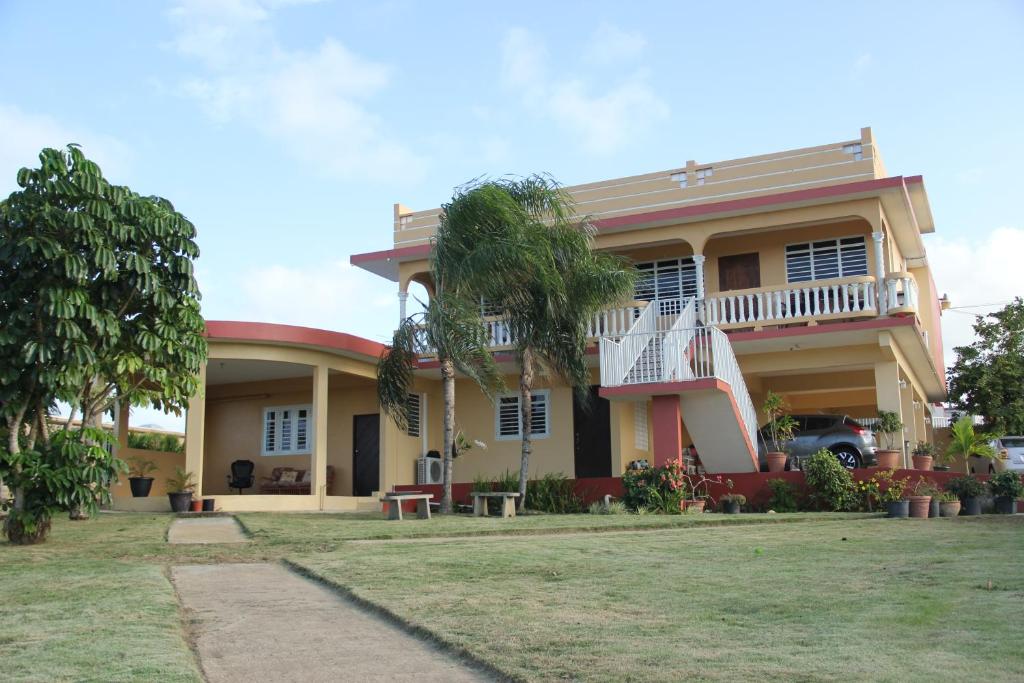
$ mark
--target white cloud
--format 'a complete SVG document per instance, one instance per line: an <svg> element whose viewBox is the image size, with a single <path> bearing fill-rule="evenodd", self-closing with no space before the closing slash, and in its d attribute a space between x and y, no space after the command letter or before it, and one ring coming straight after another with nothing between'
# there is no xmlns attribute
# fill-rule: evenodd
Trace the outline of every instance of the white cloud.
<svg viewBox="0 0 1024 683"><path fill-rule="evenodd" d="M60 149L71 143L79 143L87 157L99 164L106 178L116 183L124 183L132 155L128 147L110 136L68 127L49 116L29 114L13 106L0 104L0 188L0 192L4 195L18 188L15 181L17 170L23 167L39 166L38 155L45 146Z"/></svg>
<svg viewBox="0 0 1024 683"><path fill-rule="evenodd" d="M181 82L178 92L197 101L207 115L219 123L242 122L278 142L300 161L312 164L317 170L339 177L415 177L423 173L424 161L404 145L392 139L381 119L369 109L368 100L390 85L391 71L388 66L360 57L336 39L329 38L313 51L289 50L278 41L272 24L275 9L298 1L218 0L214 2L183 0L168 13L179 31L170 46L180 54L197 60L203 72Z"/></svg>
<svg viewBox="0 0 1024 683"><path fill-rule="evenodd" d="M602 22L590 37L584 56L590 62L603 65L612 64L637 57L641 54L647 45L647 41L641 33L628 31L608 22Z"/></svg>
<svg viewBox="0 0 1024 683"><path fill-rule="evenodd" d="M583 78L557 77L549 75L546 58L547 50L540 40L525 29L513 28L507 32L501 46L501 71L503 84L520 96L525 107L538 116L550 118L576 139L586 151L598 155L610 154L622 148L654 124L668 117L669 108L647 83L647 73L637 69L616 84L602 89L594 88ZM614 50L636 52L642 48L641 37L634 34L622 34Z"/></svg>
<svg viewBox="0 0 1024 683"><path fill-rule="evenodd" d="M251 268L245 271L234 289L238 294L238 300L221 301L230 319L298 325L346 332L381 341L389 339L398 319L397 288L379 277L350 265L347 261L332 261L312 264L306 267L291 267L273 264ZM220 317L217 310L203 311L208 318Z"/></svg>
<svg viewBox="0 0 1024 683"><path fill-rule="evenodd" d="M1024 228L1002 227L977 238L956 238L934 237L928 241L928 254L939 294L948 293L955 310L946 311L942 316L943 338L946 364L952 364L955 359L953 348L971 343L974 338L972 327L975 314L984 314L997 310L1016 296L1024 295L1024 270L1020 258L1024 251ZM983 304L997 304L961 309L957 307L977 306Z"/></svg>

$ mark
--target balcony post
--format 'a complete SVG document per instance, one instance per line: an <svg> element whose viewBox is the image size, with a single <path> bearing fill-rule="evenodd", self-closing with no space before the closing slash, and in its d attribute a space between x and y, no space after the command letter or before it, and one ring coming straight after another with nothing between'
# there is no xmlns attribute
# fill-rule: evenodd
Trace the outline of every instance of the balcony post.
<svg viewBox="0 0 1024 683"><path fill-rule="evenodd" d="M697 299L702 301L705 296L705 287L704 264L707 258L702 254L696 254L692 256L695 266L695 270Z"/></svg>
<svg viewBox="0 0 1024 683"><path fill-rule="evenodd" d="M880 231L872 232L872 238L874 242L875 269L876 285L876 292L878 300L878 309L879 315L885 315L887 311L887 290L885 278L885 271L883 245L885 237L884 232Z"/></svg>
<svg viewBox="0 0 1024 683"><path fill-rule="evenodd" d="M407 307L408 292L401 289L398 293L399 306L400 312L400 323L406 319L407 315L406 311Z"/></svg>

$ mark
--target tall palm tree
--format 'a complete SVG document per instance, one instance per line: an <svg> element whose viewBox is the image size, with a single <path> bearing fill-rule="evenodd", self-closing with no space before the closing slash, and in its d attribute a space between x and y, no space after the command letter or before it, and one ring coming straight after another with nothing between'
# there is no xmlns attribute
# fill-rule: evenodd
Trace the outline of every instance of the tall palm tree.
<svg viewBox="0 0 1024 683"><path fill-rule="evenodd" d="M443 493L440 508L445 513L452 511L452 479L455 413L455 387L456 369L475 382L490 399L503 386L501 376L487 346L487 332L479 313L479 306L451 292L439 291L427 303L424 311L404 319L395 331L391 345L378 361L377 393L381 407L403 431L407 428L409 419L408 396L413 387L414 373L421 353L436 353L442 380L443 402Z"/></svg>
<svg viewBox="0 0 1024 683"><path fill-rule="evenodd" d="M624 258L591 251L594 230L588 218L577 216L571 197L550 177L537 175L524 178L482 181L462 188L445 208L433 250L435 274L481 297L504 316L514 347L520 371L519 380L522 446L519 479L519 506L524 508L532 442L532 397L538 371L560 379L573 388L585 406L589 403L590 371L586 362L587 326L595 313L632 295L636 272Z"/></svg>

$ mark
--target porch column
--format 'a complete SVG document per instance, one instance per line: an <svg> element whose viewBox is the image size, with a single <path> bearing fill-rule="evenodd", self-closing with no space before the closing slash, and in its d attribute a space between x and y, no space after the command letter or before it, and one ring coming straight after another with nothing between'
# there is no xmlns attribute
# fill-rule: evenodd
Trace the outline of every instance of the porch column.
<svg viewBox="0 0 1024 683"><path fill-rule="evenodd" d="M702 254L695 254L692 256L695 266L695 270L697 299L703 300L705 296L705 282L704 265L707 257Z"/></svg>
<svg viewBox="0 0 1024 683"><path fill-rule="evenodd" d="M875 271L876 283L876 291L878 303L878 310L880 315L884 315L887 311L886 298L886 284L885 280L886 272L884 262L884 242L885 236L883 231L872 232L872 238L874 242Z"/></svg>
<svg viewBox="0 0 1024 683"><path fill-rule="evenodd" d="M660 466L672 462L680 461L682 454L682 435L680 401L678 395L661 395L653 397L652 415L653 429L653 456L654 464Z"/></svg>
<svg viewBox="0 0 1024 683"><path fill-rule="evenodd" d="M185 458L185 469L193 474L196 483L195 498L202 497L203 479L205 408L205 402L207 367L205 362L200 369L197 393L189 400L186 417Z"/></svg>
<svg viewBox="0 0 1024 683"><path fill-rule="evenodd" d="M126 402L116 399L114 406L114 431L115 443L113 453L114 457L122 458L122 450L127 448L130 419L130 405Z"/></svg>
<svg viewBox="0 0 1024 683"><path fill-rule="evenodd" d="M905 419L903 412L903 402L901 394L899 364L893 360L886 362L877 362L874 367L877 409L897 413L902 423ZM898 442L893 444L894 447L904 452L904 462L906 458L906 454L903 448L904 435L900 433L892 437ZM879 448L885 448L886 444L881 440L885 437L879 436Z"/></svg>
<svg viewBox="0 0 1024 683"><path fill-rule="evenodd" d="M401 289L398 293L399 306L400 312L400 322L405 320L407 316L406 309L407 311L407 306L408 292Z"/></svg>
<svg viewBox="0 0 1024 683"><path fill-rule="evenodd" d="M311 494L316 495L321 502L326 493L327 479L327 430L329 369L325 366L318 365L314 367L313 382L313 401L312 405L313 427L313 443L311 468L313 472Z"/></svg>

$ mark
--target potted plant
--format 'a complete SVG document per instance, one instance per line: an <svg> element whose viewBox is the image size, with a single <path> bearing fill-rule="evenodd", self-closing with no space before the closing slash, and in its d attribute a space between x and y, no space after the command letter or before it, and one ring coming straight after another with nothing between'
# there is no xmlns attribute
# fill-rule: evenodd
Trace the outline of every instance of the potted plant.
<svg viewBox="0 0 1024 683"><path fill-rule="evenodd" d="M158 470L154 462L137 457L134 457L128 460L129 468L129 483L131 491L133 497L147 497L149 496L154 478L147 475Z"/></svg>
<svg viewBox="0 0 1024 683"><path fill-rule="evenodd" d="M187 471L180 466L175 468L174 475L170 477L166 480L166 484L171 508L173 512L185 512L189 510L190 504L195 486L194 477L193 473Z"/></svg>
<svg viewBox="0 0 1024 683"><path fill-rule="evenodd" d="M912 452L913 465L915 470L930 471L933 469L934 455L935 450L933 445L927 442L919 441Z"/></svg>
<svg viewBox="0 0 1024 683"><path fill-rule="evenodd" d="M879 498L886 507L888 518L905 518L909 516L909 508L910 502L905 496L908 478L895 478L895 468L891 468L876 474L880 487Z"/></svg>
<svg viewBox="0 0 1024 683"><path fill-rule="evenodd" d="M1019 474L1013 471L1003 471L991 476L988 482L989 489L995 498L995 511L999 514L1014 514L1016 505L1016 500L1024 495L1024 485Z"/></svg>
<svg viewBox="0 0 1024 683"><path fill-rule="evenodd" d="M794 433L797 423L793 417L787 414L788 407L781 396L769 390L766 395L763 410L768 417L767 429L771 440L766 446L766 458L769 472L783 472L788 458L786 443L793 439Z"/></svg>
<svg viewBox="0 0 1024 683"><path fill-rule="evenodd" d="M885 469L895 469L901 465L900 458L901 450L894 448L897 434L902 434L903 425L897 413L883 410L879 412L878 420L874 430L885 440L886 448L877 450L877 457L878 467Z"/></svg>
<svg viewBox="0 0 1024 683"><path fill-rule="evenodd" d="M746 500L745 495L729 493L720 497L720 505L723 513L728 514L740 514L742 506L746 504Z"/></svg>
<svg viewBox="0 0 1024 683"><path fill-rule="evenodd" d="M973 419L969 416L962 416L950 427L950 442L946 450L947 457L954 459L959 457L964 459L965 474L970 474L970 457L975 456L991 459L995 459L997 455L996 451L989 442L994 438L990 435L978 433L974 430Z"/></svg>
<svg viewBox="0 0 1024 683"><path fill-rule="evenodd" d="M944 491L939 494L940 517L957 517L961 509L961 503L959 497L954 493L950 491Z"/></svg>
<svg viewBox="0 0 1024 683"><path fill-rule="evenodd" d="M964 475L947 481L946 489L957 496L962 504L962 514L972 516L981 514L981 498L985 493L985 487L981 481L970 475Z"/></svg>
<svg viewBox="0 0 1024 683"><path fill-rule="evenodd" d="M922 478L913 486L912 495L909 496L909 512L911 518L927 518L939 515L937 510L935 515L931 514L931 503L934 497L937 493L937 489L929 480Z"/></svg>
<svg viewBox="0 0 1024 683"><path fill-rule="evenodd" d="M710 495L708 490L711 483L725 484L720 476L712 479L703 474L690 474L680 469L679 476L683 483L684 499L682 503L682 509L686 512L703 513Z"/></svg>

